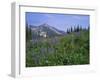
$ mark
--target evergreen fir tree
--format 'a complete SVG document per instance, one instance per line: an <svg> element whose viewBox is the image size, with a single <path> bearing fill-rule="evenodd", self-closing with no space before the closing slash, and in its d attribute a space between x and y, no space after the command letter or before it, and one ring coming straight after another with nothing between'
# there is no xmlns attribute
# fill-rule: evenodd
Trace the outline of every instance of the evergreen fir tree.
<svg viewBox="0 0 100 80"><path fill-rule="evenodd" d="M69 34L69 29L67 29L67 33Z"/></svg>
<svg viewBox="0 0 100 80"><path fill-rule="evenodd" d="M70 31L73 32L72 25Z"/></svg>
<svg viewBox="0 0 100 80"><path fill-rule="evenodd" d="M77 32L79 32L79 25L77 25L76 33Z"/></svg>

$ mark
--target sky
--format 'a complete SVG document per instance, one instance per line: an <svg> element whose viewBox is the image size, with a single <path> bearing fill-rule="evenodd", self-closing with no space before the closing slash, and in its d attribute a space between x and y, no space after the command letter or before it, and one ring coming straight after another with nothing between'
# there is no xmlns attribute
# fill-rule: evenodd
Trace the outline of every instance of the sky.
<svg viewBox="0 0 100 80"><path fill-rule="evenodd" d="M56 13L58 14L52 13L40 13L30 12L26 12L25 17L26 15L26 21L28 24L29 25L39 26L40 25L45 24L45 23L58 29L64 31L66 31L68 28L77 26L78 25L82 26L82 28L88 28L90 21L90 16L89 15L85 15L73 14L60 14Z"/></svg>

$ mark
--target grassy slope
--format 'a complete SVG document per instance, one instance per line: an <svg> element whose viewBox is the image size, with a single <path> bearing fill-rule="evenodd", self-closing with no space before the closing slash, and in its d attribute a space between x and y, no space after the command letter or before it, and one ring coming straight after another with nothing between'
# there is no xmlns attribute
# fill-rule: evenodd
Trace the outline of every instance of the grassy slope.
<svg viewBox="0 0 100 80"><path fill-rule="evenodd" d="M63 65L74 65L85 64L89 64L89 32L87 31L81 31L77 33L74 32L69 34L65 36L61 36L53 38L49 38L43 39L37 43L33 44L30 42L29 41L28 46L26 50L26 65L27 67L40 66L48 66Z"/></svg>

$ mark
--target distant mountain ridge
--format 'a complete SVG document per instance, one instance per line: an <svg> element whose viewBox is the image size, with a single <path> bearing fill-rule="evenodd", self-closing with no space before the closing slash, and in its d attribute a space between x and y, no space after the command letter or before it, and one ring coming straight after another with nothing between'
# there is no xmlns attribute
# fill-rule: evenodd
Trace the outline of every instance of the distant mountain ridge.
<svg viewBox="0 0 100 80"><path fill-rule="evenodd" d="M31 28L33 34L40 36L42 32L43 35L43 32L46 36L50 37L59 35L63 35L67 33L66 32L59 30L56 28L47 24L42 24L38 26L30 25L30 29Z"/></svg>

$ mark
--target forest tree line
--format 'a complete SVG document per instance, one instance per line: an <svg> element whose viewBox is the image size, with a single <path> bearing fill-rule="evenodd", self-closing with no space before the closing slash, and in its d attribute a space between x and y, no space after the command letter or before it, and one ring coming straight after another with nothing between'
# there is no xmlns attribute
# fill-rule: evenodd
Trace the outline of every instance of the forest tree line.
<svg viewBox="0 0 100 80"><path fill-rule="evenodd" d="M78 26L73 26L75 27L71 26L72 27L68 28L67 27L66 34L68 34L72 32L78 32L84 30L89 30L89 25L88 28L82 28L82 26L80 25L76 25ZM32 31L30 27L31 26L28 26L27 22L26 25L26 42L30 40L32 40Z"/></svg>

